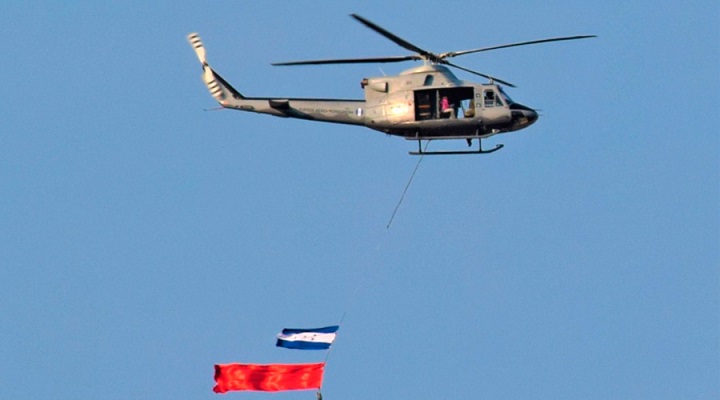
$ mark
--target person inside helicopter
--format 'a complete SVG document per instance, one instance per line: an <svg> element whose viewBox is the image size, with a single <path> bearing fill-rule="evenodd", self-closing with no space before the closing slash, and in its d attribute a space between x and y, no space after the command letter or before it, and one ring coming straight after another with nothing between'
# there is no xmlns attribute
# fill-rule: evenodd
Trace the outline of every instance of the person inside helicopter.
<svg viewBox="0 0 720 400"><path fill-rule="evenodd" d="M441 118L449 118L454 119L455 117L455 112L454 105L450 103L447 96L443 96L441 100L440 108L441 112Z"/></svg>

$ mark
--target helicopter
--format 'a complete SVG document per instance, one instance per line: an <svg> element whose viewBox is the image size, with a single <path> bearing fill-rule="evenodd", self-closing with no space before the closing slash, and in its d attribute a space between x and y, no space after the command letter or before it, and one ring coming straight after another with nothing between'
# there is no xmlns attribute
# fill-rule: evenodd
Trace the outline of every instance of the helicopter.
<svg viewBox="0 0 720 400"><path fill-rule="evenodd" d="M273 116L361 126L418 142L418 150L408 152L412 155L459 154L485 154L494 152L504 147L501 143L490 149L483 149L482 140L494 135L521 130L533 124L538 118L537 111L512 100L501 85L516 87L510 83L493 76L469 69L448 61L448 59L463 55L526 45L591 38L596 35L565 36L436 54L420 48L357 14L350 14L354 19L414 54L404 56L338 59L328 59L272 63L273 66L374 63L391 63L407 61L422 61L423 65L406 70L395 76L364 78L360 81L365 98L355 100L263 97L245 97L208 65L204 46L198 34L192 32L187 38L203 66L202 78L210 93L223 108L273 115ZM478 148L458 151L428 151L422 147L422 141L465 139L469 148L476 139ZM452 67L490 80L483 84L459 80L448 67Z"/></svg>

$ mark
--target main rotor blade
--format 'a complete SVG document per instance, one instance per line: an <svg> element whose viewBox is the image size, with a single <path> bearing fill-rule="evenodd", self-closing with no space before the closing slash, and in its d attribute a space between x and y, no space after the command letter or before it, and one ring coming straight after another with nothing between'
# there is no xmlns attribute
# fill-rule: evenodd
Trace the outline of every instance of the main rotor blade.
<svg viewBox="0 0 720 400"><path fill-rule="evenodd" d="M313 65L326 64L346 64L369 63L389 63L423 59L419 56L412 55L410 56L384 57L370 58L339 59L312 60L287 62L273 63L270 65L277 66Z"/></svg>
<svg viewBox="0 0 720 400"><path fill-rule="evenodd" d="M470 73L476 75L483 77L492 81L498 82L513 88L516 86L506 81L500 79L496 77L481 73L477 71L472 70L447 61L445 60L441 60L440 63L451 66Z"/></svg>
<svg viewBox="0 0 720 400"><path fill-rule="evenodd" d="M369 28L375 31L394 42L402 47L406 49L417 53L427 58L430 58L434 60L437 56L425 50L418 47L395 35L381 27L366 19L356 14L351 14L352 17L360 22Z"/></svg>
<svg viewBox="0 0 720 400"><path fill-rule="evenodd" d="M589 38L593 38L597 35L581 35L579 36L574 36L551 38L515 43L482 48L460 51L444 53L439 56L440 58L453 57L467 54L487 51L505 48L520 46L543 43L562 41L582 39Z"/></svg>

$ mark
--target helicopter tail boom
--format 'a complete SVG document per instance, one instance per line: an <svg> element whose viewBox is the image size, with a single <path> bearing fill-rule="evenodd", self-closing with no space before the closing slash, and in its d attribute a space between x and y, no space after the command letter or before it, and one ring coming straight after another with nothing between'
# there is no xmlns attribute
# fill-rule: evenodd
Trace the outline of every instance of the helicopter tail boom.
<svg viewBox="0 0 720 400"><path fill-rule="evenodd" d="M348 124L360 125L364 124L364 118L362 110L365 104L364 100L318 99L286 98L254 97L245 97L228 83L221 75L211 68L206 58L205 48L198 34L192 33L187 36L187 40L193 48L203 68L202 79L211 94L223 108L273 115L278 117L303 119Z"/></svg>

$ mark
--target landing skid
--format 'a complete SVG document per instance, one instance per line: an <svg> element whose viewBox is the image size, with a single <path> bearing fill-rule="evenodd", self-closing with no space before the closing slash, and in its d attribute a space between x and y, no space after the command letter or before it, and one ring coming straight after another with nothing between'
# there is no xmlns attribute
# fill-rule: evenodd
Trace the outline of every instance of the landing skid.
<svg viewBox="0 0 720 400"><path fill-rule="evenodd" d="M482 143L481 139L478 139L478 149L474 150L454 151L426 151L422 149L422 140L418 139L418 151L410 151L409 154L412 155L450 155L473 154L487 154L492 153L504 147L504 144L498 144L493 148L485 151L482 147Z"/></svg>

